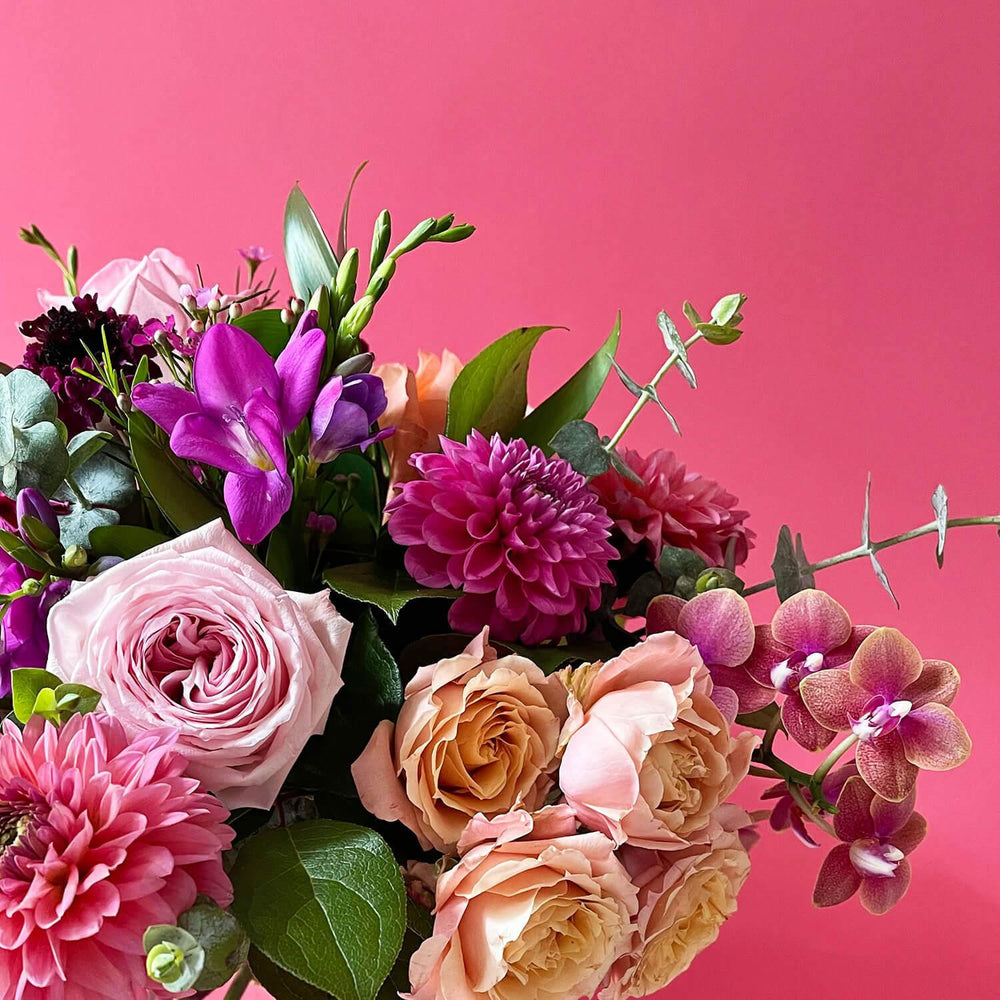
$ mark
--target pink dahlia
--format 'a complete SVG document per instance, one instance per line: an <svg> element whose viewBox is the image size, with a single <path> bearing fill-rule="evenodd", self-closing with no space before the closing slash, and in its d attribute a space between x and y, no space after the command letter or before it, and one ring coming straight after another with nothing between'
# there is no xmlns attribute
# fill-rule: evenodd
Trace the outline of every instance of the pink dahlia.
<svg viewBox="0 0 1000 1000"><path fill-rule="evenodd" d="M400 486L400 492L387 506L389 532L396 542L407 547L405 567L419 583L433 588L456 587L464 592L450 609L449 620L454 630L475 633L488 624L493 638L536 643L584 630L587 612L599 608L602 584L614 582L607 563L619 555L608 541L611 522L584 478L563 459L546 457L541 450L517 439L507 443L495 434L490 441L474 430L465 444L441 438L443 454L416 454L411 461L421 477Z"/></svg>
<svg viewBox="0 0 1000 1000"><path fill-rule="evenodd" d="M75 716L59 729L35 716L22 732L11 722L4 723L0 744L0 996L14 1000L147 1000L149 996L166 997L146 976L142 937L150 924L171 924L203 894L225 906L232 900L231 884L223 871L221 855L231 844L234 832L223 823L227 811L184 772L186 760L173 749L174 734L168 730L151 731L131 740L119 722L103 714Z"/></svg>
<svg viewBox="0 0 1000 1000"><path fill-rule="evenodd" d="M653 562L658 561L664 545L692 550L712 566L723 566L727 547L735 539L735 564L740 565L746 560L755 533L742 524L750 513L737 509L738 499L712 480L687 470L670 451L659 449L645 457L627 448L619 453L642 482L633 482L614 469L592 480L591 484L619 530L633 547L644 546Z"/></svg>

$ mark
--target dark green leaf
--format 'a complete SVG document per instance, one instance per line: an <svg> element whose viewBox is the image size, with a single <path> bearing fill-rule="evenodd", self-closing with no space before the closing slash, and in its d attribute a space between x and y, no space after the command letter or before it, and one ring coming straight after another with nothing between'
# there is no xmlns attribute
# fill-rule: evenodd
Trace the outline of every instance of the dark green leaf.
<svg viewBox="0 0 1000 1000"><path fill-rule="evenodd" d="M403 699L403 690L398 666L381 639L374 616L370 608L365 608L357 621L353 625L343 668L344 694L349 694L353 706L371 720L373 726L378 720L395 718Z"/></svg>
<svg viewBox="0 0 1000 1000"><path fill-rule="evenodd" d="M358 826L326 820L316 820L259 832L242 845L231 873L235 896L232 909L246 929L255 948L287 973L342 1000L372 1000L391 969L401 947L405 926L405 891L397 863L385 842L374 831Z"/></svg>
<svg viewBox="0 0 1000 1000"><path fill-rule="evenodd" d="M783 525L780 530L772 565L779 600L784 601L799 591L814 587L814 576L805 568L808 566L801 540L801 535L797 535L794 542L788 525Z"/></svg>
<svg viewBox="0 0 1000 1000"><path fill-rule="evenodd" d="M270 995L277 1000L335 1000L332 995L296 978L274 963L256 948L251 948L249 956L249 964L255 978Z"/></svg>
<svg viewBox="0 0 1000 1000"><path fill-rule="evenodd" d="M244 314L232 322L233 325L247 332L262 345L271 357L276 358L286 346L290 337L291 331L281 320L281 311L277 309L263 309Z"/></svg>
<svg viewBox="0 0 1000 1000"><path fill-rule="evenodd" d="M607 472L611 465L611 458L595 426L584 420L575 420L564 425L553 438L551 443L554 450L578 472L586 477L593 477Z"/></svg>
<svg viewBox="0 0 1000 1000"><path fill-rule="evenodd" d="M931 499L937 525L937 536L936 557L939 568L943 567L948 517L948 497L943 485L939 483Z"/></svg>
<svg viewBox="0 0 1000 1000"><path fill-rule="evenodd" d="M762 730L767 730L772 723L775 715L780 715L779 707L776 703L773 703L761 709L748 713L737 715L736 720L737 724L750 728L754 728Z"/></svg>
<svg viewBox="0 0 1000 1000"><path fill-rule="evenodd" d="M449 393L446 436L463 442L474 427L487 436L495 432L508 437L524 417L527 405L527 373L531 354L541 336L553 327L538 326L516 329L490 344L464 367L455 380Z"/></svg>
<svg viewBox="0 0 1000 1000"><path fill-rule="evenodd" d="M286 590L296 590L297 563L293 546L293 537L287 526L280 526L269 534L265 563L267 569ZM301 538L298 544L301 548Z"/></svg>
<svg viewBox="0 0 1000 1000"><path fill-rule="evenodd" d="M651 570L638 577L629 590L624 612L627 616L638 617L644 617L651 600L664 592L664 580L658 572Z"/></svg>
<svg viewBox="0 0 1000 1000"><path fill-rule="evenodd" d="M286 264L295 294L307 302L318 286L331 284L337 272L339 262L313 210L297 183L290 192L286 205L284 223L284 241Z"/></svg>
<svg viewBox="0 0 1000 1000"><path fill-rule="evenodd" d="M88 547L95 556L115 556L125 559L129 559L155 546L168 541L168 537L150 529L136 526L114 525L92 529L90 534Z"/></svg>
<svg viewBox="0 0 1000 1000"><path fill-rule="evenodd" d="M324 581L335 592L356 600L379 607L395 625L402 608L412 600L423 598L445 598L452 599L461 595L458 591L449 589L431 589L422 587L401 571L383 572L373 561L337 567L324 573Z"/></svg>
<svg viewBox="0 0 1000 1000"><path fill-rule="evenodd" d="M547 454L551 452L551 441L562 426L575 420L584 418L597 398L607 378L619 344L621 316L619 312L612 330L607 339L593 356L564 384L523 419L514 432L516 436L542 448Z"/></svg>
<svg viewBox="0 0 1000 1000"><path fill-rule="evenodd" d="M34 549L43 552L53 552L60 548L59 538L49 527L36 517L25 515L19 519L19 526L20 530Z"/></svg>

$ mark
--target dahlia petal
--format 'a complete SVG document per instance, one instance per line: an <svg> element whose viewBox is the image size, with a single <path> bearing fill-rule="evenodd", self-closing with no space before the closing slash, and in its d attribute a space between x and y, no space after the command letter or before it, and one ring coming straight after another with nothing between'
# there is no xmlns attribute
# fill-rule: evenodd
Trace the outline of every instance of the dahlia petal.
<svg viewBox="0 0 1000 1000"><path fill-rule="evenodd" d="M755 633L752 614L746 600L734 590L723 588L699 594L684 605L678 616L677 631L697 646L705 663L734 667L741 665L747 660L754 648Z"/></svg>
<svg viewBox="0 0 1000 1000"><path fill-rule="evenodd" d="M798 691L807 710L820 725L834 731L846 731L851 727L850 718L860 718L869 699L868 694L852 682L849 671L841 667L822 670L802 678Z"/></svg>
<svg viewBox="0 0 1000 1000"><path fill-rule="evenodd" d="M844 902L856 893L861 885L862 880L850 859L850 847L846 844L841 844L834 847L824 860L818 875L813 894L813 903L818 907L827 907L837 905Z"/></svg>
<svg viewBox="0 0 1000 1000"><path fill-rule="evenodd" d="M859 772L871 789L884 798L893 801L903 801L914 787L919 772L918 767L907 760L898 729L870 741L859 743L856 753L856 761Z"/></svg>
<svg viewBox="0 0 1000 1000"><path fill-rule="evenodd" d="M780 605L771 621L771 631L774 639L792 649L807 653L817 652L826 653L843 644L849 638L851 630L850 618L844 608L825 592L808 588L793 595Z"/></svg>
<svg viewBox="0 0 1000 1000"><path fill-rule="evenodd" d="M884 914L903 898L909 887L911 879L911 866L905 858L898 863L892 876L880 878L871 877L862 879L859 898L864 909L873 915Z"/></svg>
<svg viewBox="0 0 1000 1000"><path fill-rule="evenodd" d="M907 760L921 769L937 771L949 770L962 764L971 755L971 740L965 727L952 710L946 706L930 703L910 712L899 724L898 731Z"/></svg>
<svg viewBox="0 0 1000 1000"><path fill-rule="evenodd" d="M916 646L896 629L884 627L875 630L861 644L851 662L850 673L852 682L875 695L880 695L891 701L897 698L904 689L919 678L922 670L922 660Z"/></svg>
<svg viewBox="0 0 1000 1000"><path fill-rule="evenodd" d="M871 808L876 795L860 777L851 777L844 785L836 801L838 811L833 818L833 825L838 838L847 843L860 839L872 837L875 831Z"/></svg>
<svg viewBox="0 0 1000 1000"><path fill-rule="evenodd" d="M787 696L781 708L781 716L782 722L789 735L802 747L812 752L816 752L828 746L835 736L835 732L825 727L815 720L805 706L799 694L793 692Z"/></svg>
<svg viewBox="0 0 1000 1000"><path fill-rule="evenodd" d="M920 676L900 693L900 698L910 701L916 709L930 702L947 706L951 704L957 694L960 684L960 679L957 669L949 662L938 660L924 660Z"/></svg>

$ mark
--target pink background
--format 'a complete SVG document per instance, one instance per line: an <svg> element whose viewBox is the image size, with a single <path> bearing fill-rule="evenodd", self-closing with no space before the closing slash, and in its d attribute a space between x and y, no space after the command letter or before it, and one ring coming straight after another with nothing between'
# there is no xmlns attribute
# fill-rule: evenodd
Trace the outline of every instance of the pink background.
<svg viewBox="0 0 1000 1000"><path fill-rule="evenodd" d="M533 376L535 400L605 336L618 306L624 310L623 364L641 381L664 356L653 317L689 297L702 308L737 288L750 294L743 341L726 350L700 345L692 357L702 385L696 393L672 377L665 393L685 432L678 440L657 413L644 414L631 441L646 450L664 444L741 495L760 537L747 577L764 578L778 525L788 519L816 559L857 544L865 474L872 469L874 533L891 534L930 519L929 493L943 480L955 514L993 513L999 506L997 277L1000 8L993 2L688 3L377 2L212 3L3 4L0 10L0 83L4 153L0 163L0 348L11 361L19 351L15 323L35 314L34 288L57 283L47 259L15 238L18 225L36 221L60 246L78 241L85 275L110 258L165 245L202 265L210 279L229 282L238 244L279 245L283 199L298 178L332 230L348 179L359 160L372 159L355 198L353 237L366 249L376 210L389 205L399 229L449 209L481 227L474 239L457 247L429 247L404 260L369 332L382 357L414 361L417 348L451 347L467 358L495 335L524 323L565 323L540 350ZM958 705L977 743L975 757L959 772L922 778L920 804L932 822L905 905L877 921L852 904L825 913L810 906L811 883L821 858L782 836L764 839L738 917L668 994L675 1000L719 995L723 984L747 1000L786 996L983 997L997 992L996 768L1000 755L997 595L1000 590L1000 541L986 528L954 532L944 572L936 571L929 539L883 557L904 606L899 614L862 563L829 571L822 581L862 621L898 625L929 655L954 659L966 678ZM616 384L597 409L606 429L630 403Z"/></svg>

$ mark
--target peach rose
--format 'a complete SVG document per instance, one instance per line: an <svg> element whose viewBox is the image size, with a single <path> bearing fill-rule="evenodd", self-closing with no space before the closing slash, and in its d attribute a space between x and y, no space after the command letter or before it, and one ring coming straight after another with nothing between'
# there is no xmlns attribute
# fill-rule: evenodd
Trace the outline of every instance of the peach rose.
<svg viewBox="0 0 1000 1000"><path fill-rule="evenodd" d="M528 837L508 840L512 832L525 830L524 815L496 823L498 839L475 846L437 880L434 932L414 954L410 962L411 1000L564 1000L593 995L619 957L627 953L633 941L637 903L636 889L614 852L614 844L600 833L538 837L561 825L565 817L556 812L541 821L537 830L527 821Z"/></svg>
<svg viewBox="0 0 1000 1000"><path fill-rule="evenodd" d="M674 632L654 634L609 662L582 668L583 674L563 676L570 692L570 719L563 737L565 747L560 769L560 785L566 799L586 826L605 833L615 841L649 849L676 850L707 840L711 815L747 773L756 738L752 733L731 734L729 724L711 698L712 679L695 646Z"/></svg>
<svg viewBox="0 0 1000 1000"><path fill-rule="evenodd" d="M410 481L417 473L409 463L409 458L415 453L439 451L438 437L445 431L448 396L452 385L463 365L453 352L445 350L440 358L432 353L420 351L417 372L398 362L376 366L372 372L383 380L388 401L388 406L378 421L380 428L395 427L395 433L384 441L390 459L390 485Z"/></svg>
<svg viewBox="0 0 1000 1000"><path fill-rule="evenodd" d="M601 1000L622 1000L629 997L645 997L666 986L687 969L697 955L716 940L722 923L735 912L738 894L749 873L750 861L738 830L720 828L709 844L680 854L655 852L628 847L622 852L624 862L638 888L639 910L631 954L616 964L607 986L599 995Z"/></svg>
<svg viewBox="0 0 1000 1000"><path fill-rule="evenodd" d="M557 677L547 677L531 660L513 655L500 658L488 644L487 628L459 655L419 669L406 688L404 703L396 722L382 721L351 770L365 809L384 820L402 822L418 836L422 845L446 852L454 849L469 821L479 812L489 819L520 806L530 811L541 806L551 786L560 730L566 714L566 692Z"/></svg>
<svg viewBox="0 0 1000 1000"><path fill-rule="evenodd" d="M323 731L334 696L342 685L341 672L351 625L336 612L326 591L310 595L287 592L217 520L119 564L74 588L49 614L49 669L69 682L86 684L102 693L101 708L133 733L168 727L178 732L176 748L190 760L189 771L229 807L269 808L308 738Z"/></svg>

